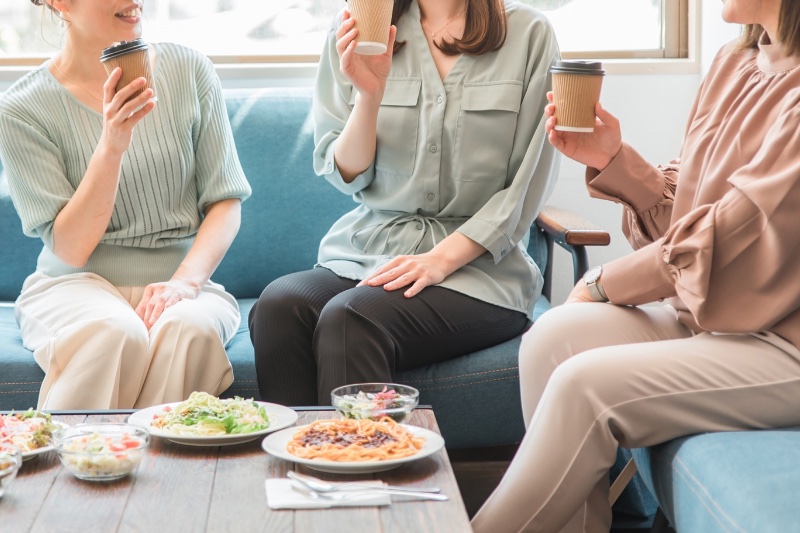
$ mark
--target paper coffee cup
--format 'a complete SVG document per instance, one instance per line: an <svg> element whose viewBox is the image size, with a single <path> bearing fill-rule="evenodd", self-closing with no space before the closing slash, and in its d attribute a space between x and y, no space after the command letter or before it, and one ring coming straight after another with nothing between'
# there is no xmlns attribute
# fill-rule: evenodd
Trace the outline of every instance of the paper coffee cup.
<svg viewBox="0 0 800 533"><path fill-rule="evenodd" d="M116 86L116 92L138 78L144 77L147 81L144 87L136 92L125 101L130 100L141 94L145 89L153 87L153 78L148 45L141 38L129 42L123 41L102 51L100 60L109 76L116 66L122 69L122 75Z"/></svg>
<svg viewBox="0 0 800 533"><path fill-rule="evenodd" d="M351 15L355 20L355 26L358 30L355 52L364 55L378 55L387 52L394 0L349 0L348 9Z"/></svg>
<svg viewBox="0 0 800 533"><path fill-rule="evenodd" d="M582 61L556 61L550 70L552 76L553 92L553 102L555 106L556 130L572 132L594 132L595 120L595 106L599 101L604 71L600 62Z"/></svg>

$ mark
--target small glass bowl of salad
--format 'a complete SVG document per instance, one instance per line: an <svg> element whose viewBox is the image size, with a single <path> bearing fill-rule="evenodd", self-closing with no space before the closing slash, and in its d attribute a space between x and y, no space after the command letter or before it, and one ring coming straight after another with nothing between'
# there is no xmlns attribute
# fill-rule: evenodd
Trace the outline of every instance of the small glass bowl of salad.
<svg viewBox="0 0 800 533"><path fill-rule="evenodd" d="M54 434L54 445L64 467L79 479L97 481L108 481L122 478L130 474L137 466L143 457L150 440L149 432L145 428L129 424L105 423L81 424L61 429Z"/></svg>
<svg viewBox="0 0 800 533"><path fill-rule="evenodd" d="M20 450L15 446L5 443L0 443L0 497L2 497L15 478L20 467L23 461Z"/></svg>
<svg viewBox="0 0 800 533"><path fill-rule="evenodd" d="M345 418L378 420L383 417L390 417L396 422L403 422L419 403L419 391L411 386L391 383L363 383L347 385L334 389L331 393L332 406Z"/></svg>

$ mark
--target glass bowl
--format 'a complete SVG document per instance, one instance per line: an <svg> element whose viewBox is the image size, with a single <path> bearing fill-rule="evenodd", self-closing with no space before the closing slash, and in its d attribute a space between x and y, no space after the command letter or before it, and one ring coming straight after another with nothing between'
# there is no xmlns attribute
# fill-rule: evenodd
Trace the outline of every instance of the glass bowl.
<svg viewBox="0 0 800 533"><path fill-rule="evenodd" d="M0 497L2 497L15 478L19 469L22 464L22 455L19 449L12 445L4 443L0 445Z"/></svg>
<svg viewBox="0 0 800 533"><path fill-rule="evenodd" d="M54 434L54 445L64 467L79 479L105 481L119 479L128 475L134 470L141 460L149 443L150 437L149 433L145 428L129 424L96 423L94 424L81 424L61 429Z"/></svg>
<svg viewBox="0 0 800 533"><path fill-rule="evenodd" d="M385 416L392 418L395 422L402 423L419 403L419 391L412 387L404 385L391 383L363 383L347 385L334 389L331 393L331 403L344 418L377 420Z"/></svg>

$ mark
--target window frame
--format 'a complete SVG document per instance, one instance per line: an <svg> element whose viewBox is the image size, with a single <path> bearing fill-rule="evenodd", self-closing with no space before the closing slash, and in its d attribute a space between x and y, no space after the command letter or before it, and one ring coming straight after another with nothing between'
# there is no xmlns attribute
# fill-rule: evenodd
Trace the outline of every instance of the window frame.
<svg viewBox="0 0 800 533"><path fill-rule="evenodd" d="M662 33L665 39L662 48L654 50L614 50L590 52L565 52L561 55L566 59L593 59L602 60L607 74L683 74L699 72L701 0L661 0L664 16L662 22ZM244 86L249 85L248 80L280 80L283 75L294 80L313 78L313 71L319 59L319 54L307 55L209 55L222 80L240 80ZM48 59L45 55L0 57L0 87L15 80Z"/></svg>

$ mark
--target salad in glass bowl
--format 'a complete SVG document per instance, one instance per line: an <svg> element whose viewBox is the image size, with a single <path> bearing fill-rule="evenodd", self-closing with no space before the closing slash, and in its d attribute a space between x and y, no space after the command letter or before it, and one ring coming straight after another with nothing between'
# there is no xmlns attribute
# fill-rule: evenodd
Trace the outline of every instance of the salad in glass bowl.
<svg viewBox="0 0 800 533"><path fill-rule="evenodd" d="M81 424L59 430L54 435L55 447L64 467L79 479L107 481L122 478L131 473L141 460L149 443L149 432L141 427L128 424L97 423L95 424Z"/></svg>
<svg viewBox="0 0 800 533"><path fill-rule="evenodd" d="M365 419L378 420L384 417L388 417L399 423L404 421L418 404L419 400L419 391L412 387L404 385L391 383L365 383L347 385L334 389L331 393L332 404L343 417L351 419Z"/></svg>

